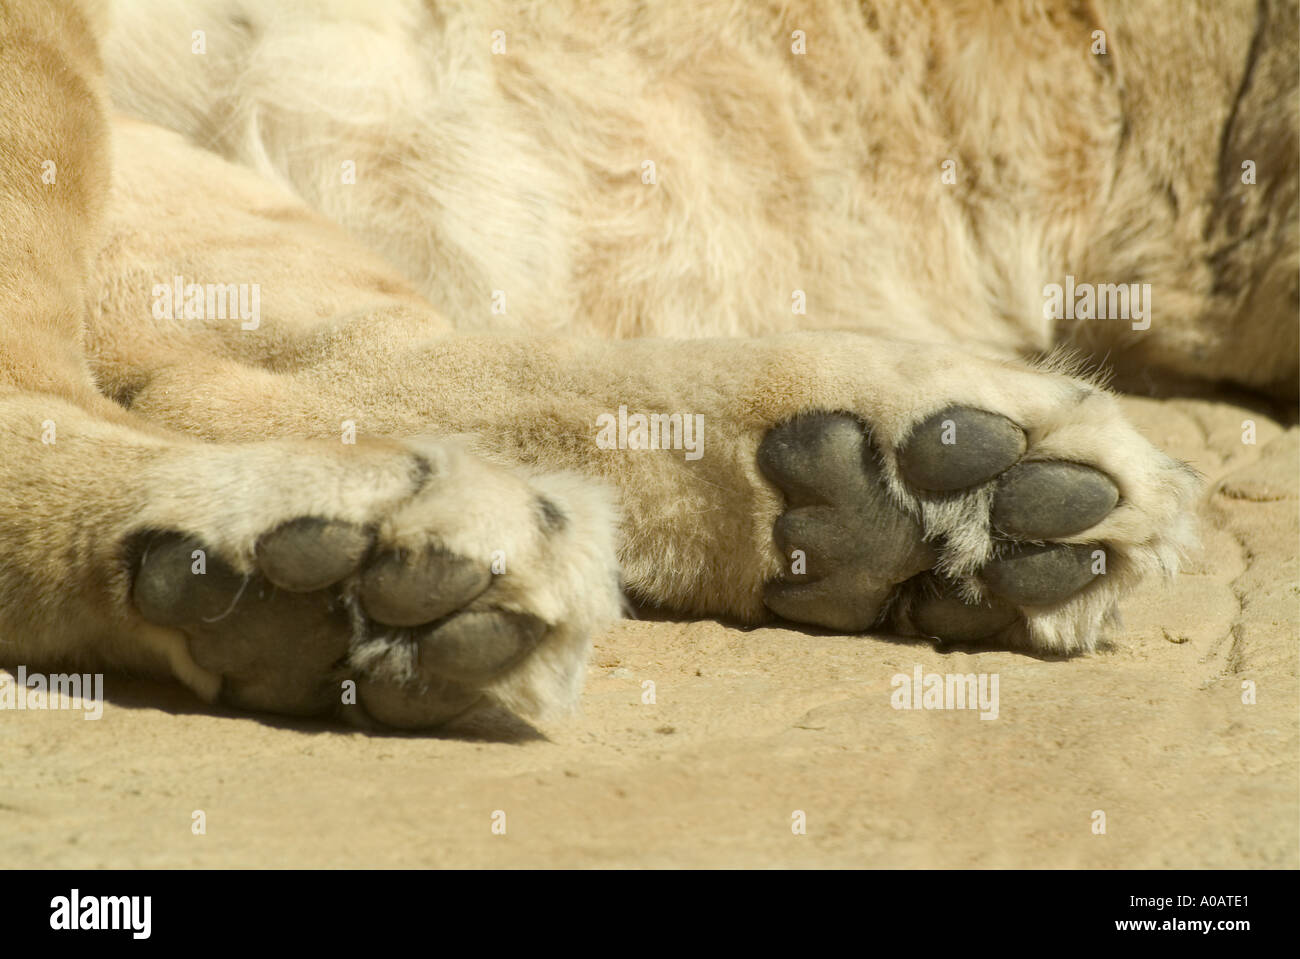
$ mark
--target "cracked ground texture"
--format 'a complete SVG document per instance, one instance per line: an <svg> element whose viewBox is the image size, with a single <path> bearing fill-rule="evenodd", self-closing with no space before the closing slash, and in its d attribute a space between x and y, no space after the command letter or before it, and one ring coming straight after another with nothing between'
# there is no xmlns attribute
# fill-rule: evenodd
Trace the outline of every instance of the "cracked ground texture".
<svg viewBox="0 0 1300 959"><path fill-rule="evenodd" d="M13 866L126 867L173 866L460 866L1297 867L1298 714L1297 655L1300 431L1232 401L1126 399L1125 409L1152 441L1205 473L1201 552L1177 583L1148 585L1124 604L1124 632L1090 657L1053 662L1004 651L934 651L928 643L762 629L746 631L713 622L628 621L598 640L580 715L536 730L487 714L468 721L458 737L381 736L209 710L185 694L109 675L103 719L89 723L74 712L0 712L0 859ZM891 709L891 676L922 671L999 674L999 718L982 722L974 712ZM206 812L207 835L191 834L192 813ZM807 835L791 834L793 811L806 814ZM496 810L506 812L506 836L490 830ZM1257 443L1243 444L1243 420L1254 420ZM1106 814L1104 836L1091 829L1098 809ZM1243 683L1253 684L1255 704L1243 704ZM651 680L655 703L641 702Z"/></svg>

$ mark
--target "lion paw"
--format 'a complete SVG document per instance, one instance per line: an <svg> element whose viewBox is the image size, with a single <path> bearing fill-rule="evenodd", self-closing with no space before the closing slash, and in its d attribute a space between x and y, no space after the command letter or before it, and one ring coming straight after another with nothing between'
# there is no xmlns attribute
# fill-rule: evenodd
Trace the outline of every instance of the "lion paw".
<svg viewBox="0 0 1300 959"><path fill-rule="evenodd" d="M571 705L578 694L592 634L618 615L620 603L611 511L600 490L563 476L523 478L453 449L435 448L396 454L409 460L407 490L366 483L366 474L393 464L390 451L354 463L355 482L338 483L338 462L322 460L321 489L279 489L263 523L242 523L245 531L232 537L216 515L204 529L146 529L132 536L134 607L146 621L182 632L194 663L220 679L220 698L238 707L301 715L340 714L353 705L370 719L397 727L428 727L443 723L487 698L529 717ZM295 469L311 471L311 459L297 458ZM247 509L255 515L266 506L253 501Z"/></svg>
<svg viewBox="0 0 1300 959"><path fill-rule="evenodd" d="M765 588L765 605L784 619L850 632L881 628L953 642L1018 644L1056 653L1092 649L1102 626L1114 615L1117 597L1140 577L1157 570L1172 574L1193 537L1189 507L1199 485L1194 472L1151 447L1121 416L1113 397L1099 390L1084 388L1048 409L1041 422L1023 422L993 410L957 404L917 416L893 436L848 413L808 413L769 430L758 449L759 470L783 492L786 509L776 521L773 538L788 568Z"/></svg>

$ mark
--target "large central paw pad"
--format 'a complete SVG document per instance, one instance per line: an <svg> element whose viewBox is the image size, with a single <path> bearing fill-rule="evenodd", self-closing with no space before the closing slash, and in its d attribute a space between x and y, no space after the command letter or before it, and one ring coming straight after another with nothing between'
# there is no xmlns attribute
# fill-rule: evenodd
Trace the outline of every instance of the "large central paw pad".
<svg viewBox="0 0 1300 959"><path fill-rule="evenodd" d="M861 424L848 416L817 415L798 418L770 431L758 451L762 473L785 492L787 509L775 522L774 537L782 556L790 560L785 576L766 585L764 599L768 607L783 618L850 632L863 631L875 625L899 583L934 565L938 555L925 543L919 522L891 499Z"/></svg>
<svg viewBox="0 0 1300 959"><path fill-rule="evenodd" d="M884 628L956 642L1003 641L1066 650L1091 647L1098 620L1110 612L1120 581L1127 581L1160 532L1151 529L1148 542L1132 543L1136 515L1116 523L1110 518L1125 506L1116 477L1089 463L1088 432L1075 427L1071 435L1078 452L1068 459L1043 454L1031 440L1032 431L992 411L955 405L923 419L894 444L873 442L870 427L844 412L807 414L770 430L758 448L759 469L785 496L786 510L776 521L773 536L787 570L765 589L765 604L782 618L844 631ZM1188 471L1148 446L1132 447L1150 455L1149 470L1185 498L1193 484ZM1144 444L1125 423L1123 442Z"/></svg>

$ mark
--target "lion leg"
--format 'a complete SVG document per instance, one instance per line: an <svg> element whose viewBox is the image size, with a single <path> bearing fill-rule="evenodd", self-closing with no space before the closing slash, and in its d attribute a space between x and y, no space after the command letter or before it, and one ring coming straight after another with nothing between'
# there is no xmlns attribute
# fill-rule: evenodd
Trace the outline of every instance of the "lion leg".
<svg viewBox="0 0 1300 959"><path fill-rule="evenodd" d="M964 642L1004 643L1064 653L1092 649L1123 593L1148 574L1173 573L1194 539L1191 510L1199 481L1192 470L1159 452L1126 421L1113 395L1080 377L949 348L849 334L799 334L748 340L600 341L542 337L448 336L414 341L373 318L324 332L292 375L258 372L269 394L293 389L296 431L326 436L342 411L355 411L357 428L373 435L465 434L475 452L505 465L546 473L566 471L598 479L618 490L624 521L619 552L625 585L637 599L690 614L731 616L754 623L770 616L845 631L886 629ZM162 373L135 397L135 410L173 425L242 436L254 426L239 417L206 417L205 404L233 407L229 373L187 387L181 375Z"/></svg>
<svg viewBox="0 0 1300 959"><path fill-rule="evenodd" d="M73 7L5 4L0 19L0 322L0 652L6 664L39 668L71 661L89 667L169 671L204 697L251 708L416 727L439 724L487 700L532 717L573 704L581 682L590 640L620 609L610 506L602 490L561 476L523 475L489 464L449 442L426 438L206 443L129 412L100 393L101 360L90 361L86 283L107 201L109 141L89 29Z"/></svg>
<svg viewBox="0 0 1300 959"><path fill-rule="evenodd" d="M955 641L1003 642L1056 652L1091 650L1122 594L1148 574L1174 572L1194 539L1192 508L1199 483L1193 470L1159 452L1126 421L1114 396L1081 378L957 350L846 334L797 335L738 341L589 343L575 341L463 339L417 351L394 349L389 368L411 383L418 368L432 393L460 398L444 405L446 429L472 432L484 453L540 469L565 468L600 477L618 488L626 521L620 554L626 584L640 599L685 611L757 620L767 615L845 631L885 628ZM406 398L395 390L374 428L393 431L429 405L429 396ZM649 442L614 442L625 410L648 418ZM693 435L694 449L673 434L677 415Z"/></svg>
<svg viewBox="0 0 1300 959"><path fill-rule="evenodd" d="M628 590L638 599L690 614L730 616L753 622L769 616L843 630L892 629L955 640L1016 642L1046 651L1091 649L1121 594L1142 576L1175 569L1190 540L1195 476L1154 448L1125 421L1113 396L1081 378L962 350L851 334L801 334L753 339L608 341L550 336L456 335L446 321L342 233L249 173L163 133L137 130L132 176L153 188L123 183L115 216L124 235L156 205L159 186L170 188L164 245L133 232L129 262L102 261L108 292L96 329L96 364L104 382L118 383L134 414L213 442L246 442L269 436L337 437L343 423L370 437L463 434L477 454L530 475L572 474L613 487L624 508L619 560ZM207 279L239 279L249 241L278 251L272 262L257 261L266 305L259 328L247 332L230 320L150 323L147 280L176 273L175 247L184 248L189 272ZM173 170L193 172L222 190L205 192L201 231L186 214L184 178ZM659 416L668 428L637 450L626 418Z"/></svg>

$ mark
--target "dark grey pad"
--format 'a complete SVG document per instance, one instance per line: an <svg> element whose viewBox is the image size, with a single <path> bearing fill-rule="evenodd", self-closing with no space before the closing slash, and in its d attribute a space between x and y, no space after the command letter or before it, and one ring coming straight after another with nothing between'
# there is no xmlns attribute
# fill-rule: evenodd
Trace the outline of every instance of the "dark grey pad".
<svg viewBox="0 0 1300 959"><path fill-rule="evenodd" d="M286 523L260 538L255 549L258 565L270 581L283 588L298 591L312 591L337 583L356 569L370 547L372 534L354 524L311 517L303 517Z"/></svg>
<svg viewBox="0 0 1300 959"><path fill-rule="evenodd" d="M1099 546L1086 544L1080 545L1052 544L1051 545L1018 547L1006 556L993 560L982 569L980 576L994 594L1019 605L1047 605L1062 601L1086 587L1093 579L1093 553Z"/></svg>
<svg viewBox="0 0 1300 959"><path fill-rule="evenodd" d="M480 691L448 680L428 679L422 682L402 685L364 679L358 681L358 696L370 717L385 725L403 729L425 729L442 724L464 712L483 698Z"/></svg>
<svg viewBox="0 0 1300 959"><path fill-rule="evenodd" d="M482 697L480 686L521 662L543 640L547 624L529 615L491 609L451 615L490 585L488 568L431 548L415 555L388 551L370 557L371 533L354 525L307 517L284 524L260 539L255 550L260 568L246 577L238 574L218 555L194 539L175 532L146 534L131 547L138 557L132 589L133 602L145 620L184 631L195 662L222 677L221 699L231 705L295 715L322 715L360 707L379 722L407 728L426 728L462 713ZM374 667L362 675L348 665L349 654L356 643L370 643L393 668ZM360 572L360 611L347 609L339 580ZM344 706L342 681L356 679L359 707ZM204 549L206 572L195 573L193 551ZM326 588L309 588L325 580Z"/></svg>
<svg viewBox="0 0 1300 959"><path fill-rule="evenodd" d="M363 679L357 688L369 714L384 724L404 728L428 728L456 717L481 699L480 686L500 676L526 658L544 638L548 626L541 620L527 614L498 610L465 612L421 629L399 631L380 642L411 645L414 652L414 678L400 685Z"/></svg>
<svg viewBox="0 0 1300 959"><path fill-rule="evenodd" d="M1119 494L1117 486L1108 476L1090 467L1072 462L1042 461L1022 463L1012 467L999 478L992 514L993 528L1004 536L1020 540L1043 540L1068 536L1088 529L1103 519L1117 505Z"/></svg>
<svg viewBox="0 0 1300 959"><path fill-rule="evenodd" d="M296 715L318 714L329 711L341 698L334 670L347 654L351 629L341 604L327 591L306 593L281 590L260 574L241 577L204 545L177 534L162 534L146 545L135 580L132 596L142 616L153 623L182 629L188 636L191 656L201 666L223 677L222 699L233 705ZM192 573L192 550L206 550L206 573Z"/></svg>
<svg viewBox="0 0 1300 959"><path fill-rule="evenodd" d="M476 611L461 614L434 628L422 637L419 649L419 672L469 683L484 683L499 676L518 663L536 647L546 631L546 624L535 617L519 613L499 611Z"/></svg>
<svg viewBox="0 0 1300 959"><path fill-rule="evenodd" d="M937 554L922 541L920 524L888 497L880 468L861 422L846 414L817 414L804 415L769 431L757 451L760 469L785 495L789 510L778 518L773 533L787 570L780 579L766 585L763 599L770 610L786 619L854 633L874 626L898 583L935 564ZM801 575L791 571L791 552L800 549L806 554L807 570Z"/></svg>
<svg viewBox="0 0 1300 959"><path fill-rule="evenodd" d="M952 585L929 574L922 574L926 580L913 602L911 616L913 624L921 634L954 643L968 643L987 639L999 633L1020 619L1020 612L1013 606L994 597L978 604L967 604L957 593Z"/></svg>
<svg viewBox="0 0 1300 959"><path fill-rule="evenodd" d="M966 407L951 407L933 415L914 428L898 452L899 467L904 480L914 487L930 491L950 491L964 489L992 479L1014 464L1026 451L1026 439L1022 430L1007 418L987 411Z"/></svg>
<svg viewBox="0 0 1300 959"><path fill-rule="evenodd" d="M463 606L487 588L492 578L490 568L433 548L417 554L388 552L376 557L362 575L361 600L366 613L378 622L398 626L414 626L434 621Z"/></svg>

